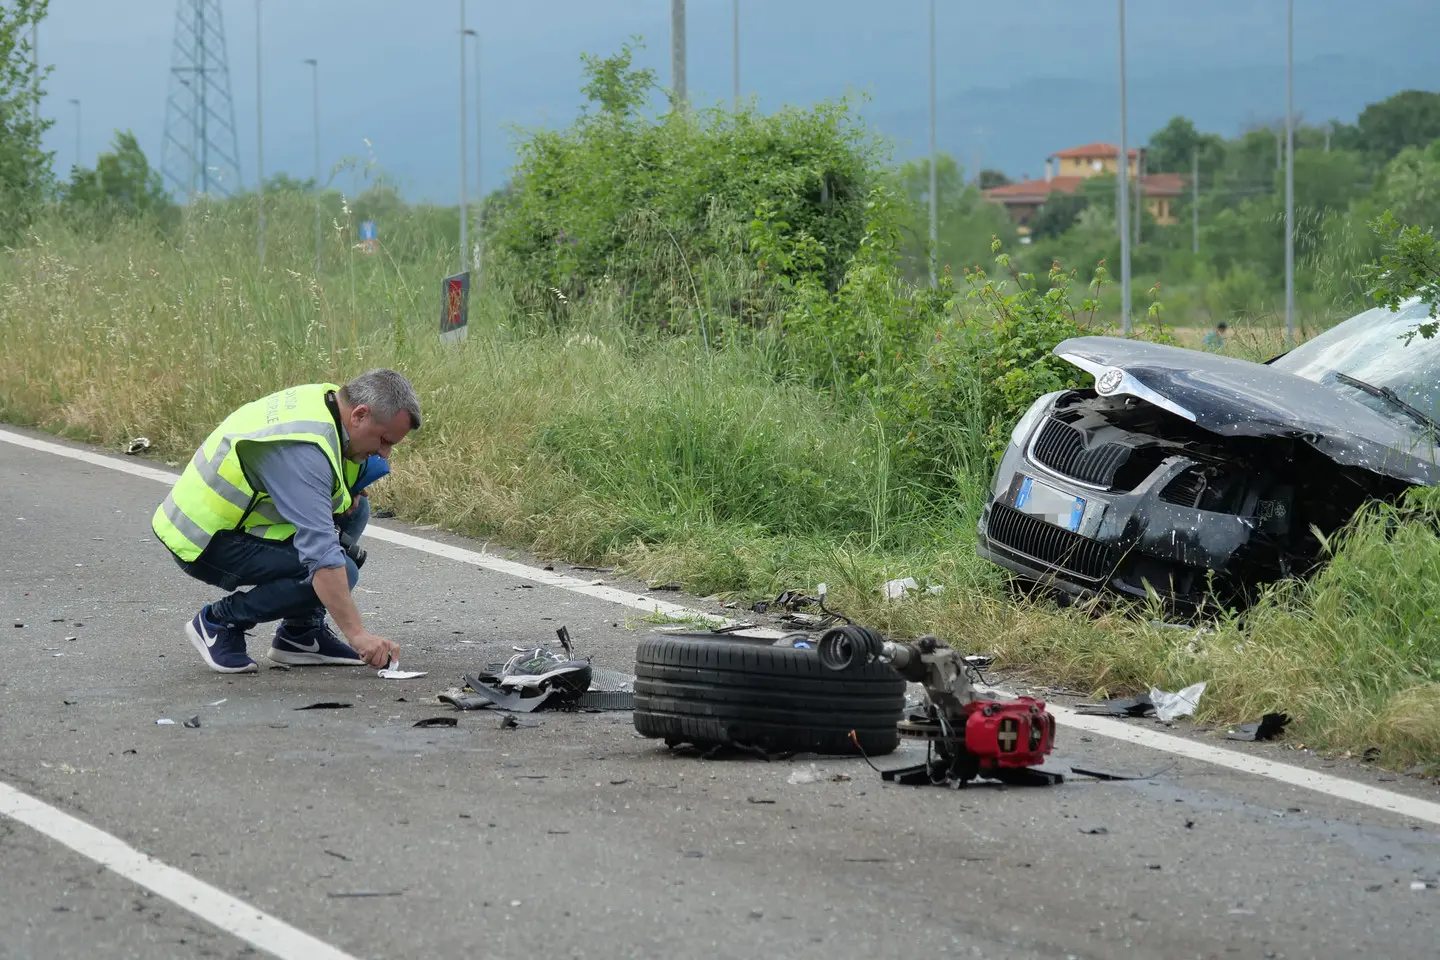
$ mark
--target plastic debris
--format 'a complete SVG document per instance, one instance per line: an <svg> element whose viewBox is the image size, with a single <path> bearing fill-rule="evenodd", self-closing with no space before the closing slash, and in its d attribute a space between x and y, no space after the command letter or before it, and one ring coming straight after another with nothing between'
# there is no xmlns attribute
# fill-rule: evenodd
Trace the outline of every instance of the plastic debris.
<svg viewBox="0 0 1440 960"><path fill-rule="evenodd" d="M794 770L789 776L787 782L792 785L799 785L817 783L825 779L823 775L814 764Z"/></svg>
<svg viewBox="0 0 1440 960"><path fill-rule="evenodd" d="M1282 734L1290 719L1285 713L1266 713L1259 722L1243 724L1229 730L1226 735L1226 739L1240 741L1264 741L1274 739Z"/></svg>
<svg viewBox="0 0 1440 960"><path fill-rule="evenodd" d="M305 706L294 708L298 710L340 709L350 708L353 704L341 702L317 702Z"/></svg>
<svg viewBox="0 0 1440 960"><path fill-rule="evenodd" d="M1193 715L1207 684L1206 680L1182 689L1177 693L1171 693L1152 687L1149 694L1151 701L1154 705L1157 718L1163 722L1170 722L1180 717Z"/></svg>
<svg viewBox="0 0 1440 960"><path fill-rule="evenodd" d="M458 722L456 718L452 716L442 716L425 718L414 723L413 726L418 727L456 727Z"/></svg>
<svg viewBox="0 0 1440 960"><path fill-rule="evenodd" d="M1133 698L1108 700L1092 705L1081 705L1076 708L1078 713L1089 715L1125 717L1144 717L1153 712L1154 706L1149 694L1142 694Z"/></svg>
<svg viewBox="0 0 1440 960"><path fill-rule="evenodd" d="M128 455L136 455L150 448L151 442L144 436L132 439L127 446L125 453Z"/></svg>
<svg viewBox="0 0 1440 960"><path fill-rule="evenodd" d="M414 679L425 676L427 672L423 671L404 671L400 670L398 660L385 668L378 671L378 675L381 679L398 680Z"/></svg>
<svg viewBox="0 0 1440 960"><path fill-rule="evenodd" d="M920 589L918 582L912 577L888 580L882 587L882 592L887 599L893 600L902 599L912 592ZM945 589L943 585L933 585L924 589L926 593L933 595L942 593Z"/></svg>
<svg viewBox="0 0 1440 960"><path fill-rule="evenodd" d="M156 721L156 725L175 725L175 720L168 718L161 718Z"/></svg>
<svg viewBox="0 0 1440 960"><path fill-rule="evenodd" d="M201 721L199 716L195 715L183 721L183 726L192 729L201 727Z"/></svg>

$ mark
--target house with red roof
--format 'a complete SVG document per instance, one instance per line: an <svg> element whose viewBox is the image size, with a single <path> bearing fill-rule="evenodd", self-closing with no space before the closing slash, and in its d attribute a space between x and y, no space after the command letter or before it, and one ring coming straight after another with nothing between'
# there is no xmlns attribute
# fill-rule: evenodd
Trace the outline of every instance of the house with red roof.
<svg viewBox="0 0 1440 960"><path fill-rule="evenodd" d="M1044 179L1028 179L982 191L985 197L1006 207L1018 226L1018 232L1023 236L1029 234L1029 221L1051 195L1057 193L1072 194L1089 178L1106 175L1115 176L1119 169L1119 147L1113 144L1096 142L1058 151L1046 158ZM1127 153L1127 169L1133 194L1158 224L1169 225L1177 222L1172 210L1172 201L1181 195L1187 184L1183 175L1170 173L1144 174L1144 150L1129 149Z"/></svg>

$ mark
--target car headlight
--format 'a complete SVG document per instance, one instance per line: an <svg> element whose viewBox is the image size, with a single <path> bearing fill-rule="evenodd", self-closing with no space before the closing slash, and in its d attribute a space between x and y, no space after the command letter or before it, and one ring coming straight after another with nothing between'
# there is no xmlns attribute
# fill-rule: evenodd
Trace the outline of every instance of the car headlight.
<svg viewBox="0 0 1440 960"><path fill-rule="evenodd" d="M1063 391L1056 391L1044 395L1037 399L1016 424L1012 431L1011 437L1012 443L1018 447L1023 448L1027 439Z"/></svg>

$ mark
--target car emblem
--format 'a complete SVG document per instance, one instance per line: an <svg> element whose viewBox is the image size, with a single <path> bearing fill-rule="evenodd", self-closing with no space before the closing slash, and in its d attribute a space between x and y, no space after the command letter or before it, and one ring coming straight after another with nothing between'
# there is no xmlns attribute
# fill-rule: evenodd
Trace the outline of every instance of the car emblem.
<svg viewBox="0 0 1440 960"><path fill-rule="evenodd" d="M1096 382L1096 391L1102 395L1108 395L1115 392L1122 385L1125 375L1123 370L1116 368L1111 368L1098 378Z"/></svg>

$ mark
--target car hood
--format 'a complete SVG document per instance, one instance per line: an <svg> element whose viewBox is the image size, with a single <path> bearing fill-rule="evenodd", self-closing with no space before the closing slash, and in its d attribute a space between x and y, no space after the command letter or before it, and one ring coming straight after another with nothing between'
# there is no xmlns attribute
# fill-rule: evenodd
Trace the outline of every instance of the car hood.
<svg viewBox="0 0 1440 960"><path fill-rule="evenodd" d="M1273 436L1300 439L1339 464L1357 467L1414 484L1430 486L1440 484L1440 466L1435 462L1435 448L1384 415L1323 385L1265 365L1190 349L1119 338L1091 336L1067 339L1056 346L1053 353L1096 377L1096 391L1105 396L1129 395L1153 403L1222 436Z"/></svg>

